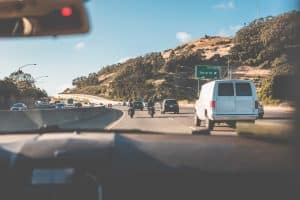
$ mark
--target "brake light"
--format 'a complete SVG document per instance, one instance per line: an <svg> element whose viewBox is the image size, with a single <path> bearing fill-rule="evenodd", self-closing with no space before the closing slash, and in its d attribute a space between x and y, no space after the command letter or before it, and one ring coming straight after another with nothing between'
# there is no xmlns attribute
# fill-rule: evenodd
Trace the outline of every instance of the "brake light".
<svg viewBox="0 0 300 200"><path fill-rule="evenodd" d="M64 17L68 17L72 16L73 12L72 8L68 7L63 7L61 10L61 15Z"/></svg>
<svg viewBox="0 0 300 200"><path fill-rule="evenodd" d="M255 101L255 109L258 109L259 105L258 101Z"/></svg>
<svg viewBox="0 0 300 200"><path fill-rule="evenodd" d="M215 101L210 101L210 108L215 109Z"/></svg>

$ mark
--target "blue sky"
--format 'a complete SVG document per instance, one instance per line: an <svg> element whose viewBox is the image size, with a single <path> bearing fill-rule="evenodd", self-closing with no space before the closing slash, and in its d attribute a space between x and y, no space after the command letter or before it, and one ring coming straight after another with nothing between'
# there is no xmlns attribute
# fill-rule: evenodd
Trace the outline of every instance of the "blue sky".
<svg viewBox="0 0 300 200"><path fill-rule="evenodd" d="M72 79L79 76L98 71L103 66L119 62L131 57L142 55L146 53L160 51L175 47L181 43L208 35L233 35L244 23L248 23L257 18L272 15L274 16L288 11L297 9L297 0L255 0L251 1L241 0L147 0L90 0L86 5L89 13L91 32L85 35L71 36L23 39L0 39L0 79L7 76L19 66L29 63L37 63L38 67L30 67L23 69L35 77L46 75L50 77L39 81L37 85L52 95L71 85Z"/></svg>

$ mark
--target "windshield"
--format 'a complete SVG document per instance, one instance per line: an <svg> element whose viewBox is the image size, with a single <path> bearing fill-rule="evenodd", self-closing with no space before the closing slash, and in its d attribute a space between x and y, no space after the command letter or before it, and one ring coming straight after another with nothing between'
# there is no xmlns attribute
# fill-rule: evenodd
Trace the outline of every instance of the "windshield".
<svg viewBox="0 0 300 200"><path fill-rule="evenodd" d="M1 56L0 85L0 132L18 132L38 129L47 126L56 126L62 129L118 129L152 131L170 134L176 133L191 134L196 131L209 130L212 134L238 136L238 123L246 122L257 125L273 123L292 126L295 112L295 102L285 92L292 89L279 77L294 74L297 67L299 47L296 33L299 28L300 14L296 0L252 1L193 0L181 1L138 1L134 0L122 1L93 1L85 2L91 27L89 34L52 37L41 37L16 39L3 37L0 41ZM23 109L10 109L12 107L26 107Z"/></svg>
<svg viewBox="0 0 300 200"><path fill-rule="evenodd" d="M166 104L177 104L177 101L175 100L168 100L167 99Z"/></svg>
<svg viewBox="0 0 300 200"><path fill-rule="evenodd" d="M13 107L23 107L23 104L17 103L18 104L14 104Z"/></svg>

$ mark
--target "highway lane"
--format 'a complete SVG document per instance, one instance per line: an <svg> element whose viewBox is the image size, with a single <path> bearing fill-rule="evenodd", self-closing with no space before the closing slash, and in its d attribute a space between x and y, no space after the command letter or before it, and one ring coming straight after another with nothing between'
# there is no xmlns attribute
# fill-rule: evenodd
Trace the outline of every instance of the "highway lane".
<svg viewBox="0 0 300 200"><path fill-rule="evenodd" d="M160 114L160 112L157 108L154 118L150 117L146 110L142 111L136 110L134 118L130 118L127 113L127 107L116 107L124 112L124 115L120 121L116 123L116 125L110 128L117 129L139 129L145 131L151 131L169 133L179 133L190 134L191 130L189 127L189 122L193 115L189 109L184 109L181 114Z"/></svg>
<svg viewBox="0 0 300 200"><path fill-rule="evenodd" d="M130 118L127 113L127 107L118 106L114 108L124 111L124 116L111 127L109 128L118 129L139 129L145 131L153 131L158 132L171 133L192 134L192 132L200 130L205 130L204 126L199 128L194 127L193 123L194 109L191 107L180 107L180 114L175 114L171 113L161 114L159 108L156 108L156 113L154 118L150 118L147 111L137 111L133 119ZM290 123L293 116L293 112L285 112L273 110L266 110L265 113L266 118L261 120L257 120L256 123L268 122L285 123ZM217 124L211 134L214 135L236 135L236 130L227 126L226 124Z"/></svg>
<svg viewBox="0 0 300 200"><path fill-rule="evenodd" d="M191 107L180 107L180 114L175 114L171 113L161 114L158 106L156 110L155 118L151 118L148 114L146 110L142 111L136 111L136 114L132 120L128 115L126 106L113 106L114 109L109 109L104 113L98 116L92 117L88 117L84 120L69 122L60 124L60 128L89 129L129 129L127 130L135 129L158 132L176 134L191 134L196 131L205 130L204 126L196 129L193 124L194 109ZM256 123L268 122L277 123L292 123L292 112L285 112L281 110L272 109L274 110L267 109L265 112L265 119L256 121ZM35 129L38 124L43 124L43 121L36 123L43 118L38 116L32 116L29 118L24 115L24 120L22 120L25 129ZM236 135L236 130L222 124L221 125L217 125L211 133L213 135ZM13 119L11 119L11 122L15 123ZM19 120L18 124L21 124Z"/></svg>
<svg viewBox="0 0 300 200"><path fill-rule="evenodd" d="M159 108L156 108L156 113L154 118L150 118L147 111L137 111L133 119L132 119L126 114L127 108L125 107L117 107L121 110L126 113L123 118L112 128L117 129L133 129L131 128L139 129L145 131L151 131L169 133L176 134L180 133L181 134L191 134L195 129L193 123L194 109L189 107L181 108L179 114L175 114L171 113L161 114ZM234 135L236 134L235 130L226 126L218 126L210 133L217 135ZM200 127L199 130L204 130L204 127Z"/></svg>
<svg viewBox="0 0 300 200"><path fill-rule="evenodd" d="M135 116L132 120L127 114L127 107L121 106L117 106L118 102L111 101L104 98L96 97L88 95L74 94L68 95L63 98L85 98L96 103L104 102L113 104L113 108L121 111L124 113L122 117L116 117L112 114L114 122L109 124L100 122L101 121L107 121L107 118L103 118L93 119L82 122L78 122L67 125L69 127L73 126L83 128L87 127L92 128L120 129L139 129L145 131L150 131L170 133L193 134L191 133L200 130L206 130L202 127L196 129L193 124L194 109L191 105L189 106L181 106L180 110L180 114L175 114L169 113L165 114L161 114L159 106L157 106L156 111L155 117L152 119L147 113L147 111L137 111ZM293 112L287 110L283 108L277 107L271 107L265 106L265 116L263 120L257 120L256 123L263 123L267 122L276 123L292 123ZM221 124L214 127L214 129L210 134L217 135L236 135L236 130L229 127L225 124Z"/></svg>

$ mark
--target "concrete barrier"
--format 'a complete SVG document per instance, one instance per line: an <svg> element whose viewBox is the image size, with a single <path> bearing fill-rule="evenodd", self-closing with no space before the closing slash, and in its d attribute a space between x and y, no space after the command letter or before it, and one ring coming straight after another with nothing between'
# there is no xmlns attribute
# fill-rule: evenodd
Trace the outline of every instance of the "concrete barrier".
<svg viewBox="0 0 300 200"><path fill-rule="evenodd" d="M60 126L67 123L85 120L91 119L100 116L105 115L112 110L104 107L95 107L93 108L67 109L61 110L30 110L22 112L0 111L0 131L6 131L13 130L17 131L26 130L30 130L39 128L44 125L49 125L47 126L56 125Z"/></svg>

